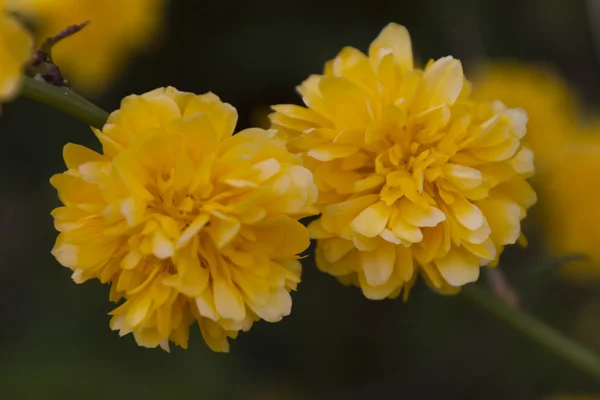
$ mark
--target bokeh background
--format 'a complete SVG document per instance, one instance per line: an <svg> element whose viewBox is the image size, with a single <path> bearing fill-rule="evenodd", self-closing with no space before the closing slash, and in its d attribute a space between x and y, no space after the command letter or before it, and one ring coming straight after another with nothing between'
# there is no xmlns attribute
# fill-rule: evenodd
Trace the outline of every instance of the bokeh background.
<svg viewBox="0 0 600 400"><path fill-rule="evenodd" d="M559 394L600 394L600 385L459 297L441 297L419 284L408 301L369 301L355 288L345 288L305 259L303 281L294 297L293 313L278 324L260 323L231 343L231 354L215 354L206 347L197 328L193 326L189 351L173 348L171 353L137 347L131 336L120 338L108 328L108 287L92 281L78 286L70 280L70 271L60 266L49 253L56 236L49 211L60 204L48 180L52 174L63 171L62 148L68 141L99 148L90 130L80 122L47 107L22 98L4 106L0 123L0 326L0 399L126 398L167 399L368 399L427 399L549 399ZM115 110L124 96L167 85L198 93L212 91L239 109L239 128L266 124L269 104L300 102L293 88L348 44L364 50L390 20L406 25L412 34L414 53L422 62L450 54L464 61L467 75L485 60L511 59L548 64L568 82L581 99L581 116L593 115L600 99L600 15L593 12L596 1L572 0L461 0L381 1L347 0L342 2L307 0L301 2L208 0L171 0L161 13L156 36L115 75L87 93L105 110ZM600 353L600 285L575 283L554 271L559 263L543 240L546 219L534 209L524 229L531 243L527 249L514 248L504 254L500 264L519 296L523 308Z"/></svg>

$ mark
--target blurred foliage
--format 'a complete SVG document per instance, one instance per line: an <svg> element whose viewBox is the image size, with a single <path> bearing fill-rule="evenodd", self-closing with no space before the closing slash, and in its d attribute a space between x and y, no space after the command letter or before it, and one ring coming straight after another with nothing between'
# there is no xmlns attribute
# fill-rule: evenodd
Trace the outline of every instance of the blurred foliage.
<svg viewBox="0 0 600 400"><path fill-rule="evenodd" d="M2 108L0 158L3 189L0 193L0 321L0 396L7 399L122 398L284 399L291 398L432 398L539 399L558 393L600 393L600 386L503 325L457 298L439 296L418 284L409 301L367 301L357 289L343 287L306 260L303 282L294 297L293 314L277 324L261 322L233 342L230 355L213 353L203 343L197 328L193 328L189 351L174 349L171 354L137 347L131 337L120 338L108 328L108 288L96 282L74 285L68 272L49 255L55 236L49 211L59 204L47 178L64 169L61 154L64 143L71 141L98 149L92 134L83 124L44 106L21 99ZM266 107L274 103L300 102L293 88L311 73L316 72L346 44L363 49L390 19L407 26L412 34L415 52L422 60L452 54L468 64L484 57L512 57L555 64L590 106L599 101L600 68L589 26L591 22L583 0L434 0L412 1L279 2L272 0L257 2L180 0L171 2L168 28L161 47L137 59L108 95L97 102L107 110L114 110L122 97L166 85L199 93L212 91L238 108L241 129L259 121ZM531 242L527 250L513 248L504 253L501 264L509 279L525 283L518 286L525 302L524 307L549 323L600 351L599 291L595 288L573 287L553 278L539 301L528 303L527 292L537 290L538 280L522 278L533 265L546 258L540 238L544 225L531 223L524 228Z"/></svg>

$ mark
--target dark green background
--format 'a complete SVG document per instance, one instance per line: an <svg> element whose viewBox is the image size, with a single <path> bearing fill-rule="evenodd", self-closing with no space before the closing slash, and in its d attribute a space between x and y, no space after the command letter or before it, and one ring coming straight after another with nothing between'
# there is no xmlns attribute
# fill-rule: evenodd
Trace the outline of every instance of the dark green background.
<svg viewBox="0 0 600 400"><path fill-rule="evenodd" d="M367 301L357 289L340 286L332 277L322 274L307 260L302 284L294 295L293 314L277 324L259 323L232 343L230 355L210 352L194 325L188 352L176 348L170 353L136 347L132 336L121 338L108 328L108 287L92 282L77 286L70 279L70 272L58 264L49 253L55 236L49 211L60 203L48 181L51 174L63 171L62 146L70 141L98 148L93 135L83 124L44 106L24 99L4 106L0 128L0 399L138 399L272 399L305 398L380 399L537 399L556 393L600 393L600 386L501 323L475 309L458 297L441 297L418 284L407 305L399 301ZM107 110L117 109L121 97L167 85L198 93L212 91L239 109L239 129L261 122L268 104L300 101L293 88L311 73L315 73L346 44L365 50L384 25L393 20L409 27L418 59L425 60L451 54L464 60L467 71L473 62L484 57L507 57L555 63L590 105L599 100L600 70L590 26L600 24L600 19L590 19L583 0L526 0L318 1L257 1L177 0L171 6L162 41L132 63L125 74L96 102ZM537 232L543 226L533 218L525 227L533 245L527 250L511 249L502 260L508 276L518 284L526 310L600 351L600 297L597 288L571 287L550 276L529 272L532 265L548 258L538 251Z"/></svg>

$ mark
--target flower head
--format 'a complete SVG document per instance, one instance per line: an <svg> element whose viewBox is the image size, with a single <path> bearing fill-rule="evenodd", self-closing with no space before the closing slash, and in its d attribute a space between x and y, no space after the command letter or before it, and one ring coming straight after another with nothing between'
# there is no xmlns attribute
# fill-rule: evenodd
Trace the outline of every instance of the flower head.
<svg viewBox="0 0 600 400"><path fill-rule="evenodd" d="M406 287L405 297L421 270L427 282L437 290L448 293L455 292L463 285L478 279L480 266L493 264L505 245L515 243L520 236L520 222L537 197L524 178L533 174L533 154L520 140L525 136L527 116L522 109L510 109L499 102L477 102L470 99L468 82L464 78L461 63L449 56L428 64L424 71L414 67L409 34L404 27L390 23L370 46L368 56L351 47L344 48L336 58L326 64L324 75L312 75L298 89L306 106L276 105L271 118L273 127L290 140L290 149L303 155L319 189L320 219L310 226L314 238L319 239L316 254L318 268L337 277L344 283L360 286L366 297L373 299L394 298Z"/></svg>
<svg viewBox="0 0 600 400"><path fill-rule="evenodd" d="M23 74L23 67L31 55L33 43L29 35L20 23L14 17L9 14L5 8L5 0L0 0L0 32L0 59L2 63L0 67L0 101L10 100L16 95L20 85Z"/></svg>
<svg viewBox="0 0 600 400"><path fill-rule="evenodd" d="M535 164L538 174L533 185L542 199L539 224L543 224L543 236L551 252L558 255L584 254L590 257L590 261L572 261L562 267L563 277L583 282L597 282L600 277L600 253L597 244L600 239L600 214L596 210L600 168L600 142L596 139L600 133L597 120L583 126L579 121L576 98L564 79L546 67L503 61L488 64L479 69L475 79L474 98L488 100L497 98L509 105L525 108L529 116L528 131L525 140L536 154Z"/></svg>
<svg viewBox="0 0 600 400"><path fill-rule="evenodd" d="M600 144L598 127L594 135L590 132L586 135L573 136L562 155L541 182L540 189L546 226L545 233L553 253L565 255L572 254L585 254L590 260L569 262L562 268L563 276L574 281L599 283L600 279L600 250L598 246L600 239L600 212L598 208L598 200L600 196Z"/></svg>
<svg viewBox="0 0 600 400"><path fill-rule="evenodd" d="M34 20L39 29L37 40L42 43L47 37L52 37L67 27L87 21L92 22L85 29L61 43L53 49L53 58L68 79L72 81L78 89L90 92L99 92L109 84L114 75L120 71L127 60L150 42L158 29L163 15L164 0L101 0L7 0L10 8Z"/></svg>
<svg viewBox="0 0 600 400"><path fill-rule="evenodd" d="M297 255L309 245L309 233L297 218L313 212L310 207L317 195L311 173L301 165L301 158L288 152L284 142L273 138L273 132L250 128L232 136L237 117L236 110L211 93L198 96L167 88L123 99L120 111L113 112L102 131L95 131L104 149L101 154L81 146L69 144L64 148L64 157L68 170L50 179L64 205L53 211L56 229L60 232L53 253L60 263L74 271L73 278L78 283L94 278L111 283L111 301L125 300L112 313L111 327L125 334L132 332L138 344L149 347L166 346L169 340L183 347L187 346L189 324L197 320L208 345L215 351L228 351L227 336L235 337L240 330L248 330L255 320L277 321L291 312L290 292L300 281L301 267Z"/></svg>
<svg viewBox="0 0 600 400"><path fill-rule="evenodd" d="M535 164L537 173L546 172L558 158L564 147L569 140L567 133L571 130L577 117L575 96L565 81L548 67L522 64L515 62L506 61L487 64L481 67L475 75L473 97L477 100L490 101L499 100L510 107L519 107L524 109L528 114L527 135L524 140L535 154Z"/></svg>

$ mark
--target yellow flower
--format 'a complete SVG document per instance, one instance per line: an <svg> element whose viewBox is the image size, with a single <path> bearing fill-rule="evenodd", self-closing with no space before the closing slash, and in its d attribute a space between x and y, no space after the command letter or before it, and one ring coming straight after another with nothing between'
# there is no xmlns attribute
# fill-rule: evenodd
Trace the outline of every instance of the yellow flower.
<svg viewBox="0 0 600 400"><path fill-rule="evenodd" d="M74 271L73 278L78 283L94 278L111 283L111 301L125 300L112 313L111 327L122 335L132 332L138 344L148 347L167 346L169 340L182 347L187 347L189 325L196 319L209 347L216 351L228 351L227 336L235 337L240 330L247 331L255 320L278 321L291 312L290 292L300 281L301 267L297 255L309 245L309 231L296 219L314 212L310 208L318 195L311 173L301 165L301 158L288 152L283 142L274 138L272 132L251 128L232 136L237 118L236 110L211 93L198 96L168 88L124 99L120 110L112 113L102 131L94 131L102 144L102 154L72 143L65 147L64 156L68 171L50 179L64 206L53 211L56 229L60 231L53 252L59 262Z"/></svg>
<svg viewBox="0 0 600 400"><path fill-rule="evenodd" d="M600 211L598 204L600 197L600 130L593 136L573 136L562 157L558 160L542 182L540 189L546 226L545 232L552 251L557 254L586 254L591 261L577 261L566 264L562 269L564 276L582 282L599 282L600 276Z"/></svg>
<svg viewBox="0 0 600 400"><path fill-rule="evenodd" d="M464 79L461 63L449 56L428 64L424 71L414 68L410 37L405 27L390 23L370 46L368 56L351 47L344 48L335 59L326 64L324 75L312 75L298 89L306 106L276 105L271 120L280 135L289 137L291 149L303 155L319 189L320 219L310 226L312 236L318 240L316 255L318 268L337 277L344 283L360 286L365 296L371 299L394 298L403 290L406 297L420 270L430 286L443 293L456 293L464 284L478 280L480 267L494 262L505 245L515 243L520 236L520 221L526 216L526 209L536 202L536 195L524 178L533 174L533 154L521 141L526 131L526 113L519 109L509 109L499 102L488 103L469 100L469 84Z"/></svg>
<svg viewBox="0 0 600 400"><path fill-rule="evenodd" d="M566 82L549 68L515 62L499 62L489 64L479 69L475 82L474 97L481 99L499 99L510 106L524 108L529 116L527 140L536 156L536 170L544 172L537 177L534 186L542 199L540 203L544 237L551 253L558 255L584 254L590 257L591 261L578 261L570 262L562 268L563 277L583 282L599 281L600 275L600 251L597 245L600 241L600 217L596 204L600 194L598 177L600 173L600 133L597 117L589 125L582 125L579 121L576 98Z"/></svg>
<svg viewBox="0 0 600 400"><path fill-rule="evenodd" d="M30 57L32 49L32 40L26 31L16 19L7 12L4 0L0 0L0 11L4 13L0 17L0 58L1 62L0 71L0 101L10 100L17 94L23 74L23 67Z"/></svg>
<svg viewBox="0 0 600 400"><path fill-rule="evenodd" d="M568 140L568 133L576 118L576 104L575 97L565 81L548 67L529 65L516 62L505 61L487 64L481 67L475 76L473 96L478 100L499 100L510 107L519 107L524 109L528 115L527 136L524 141L531 147L535 155L535 164L537 173L545 172L552 163L556 161Z"/></svg>
<svg viewBox="0 0 600 400"><path fill-rule="evenodd" d="M164 15L164 0L158 0L22 0L8 0L11 8L28 17L33 18L39 29L37 40L40 42L59 33L68 26L90 21L90 25L80 32L57 45L53 51L53 58L67 78L79 89L89 92L99 92L109 85L111 80L121 70L132 55L137 53L153 39Z"/></svg>

